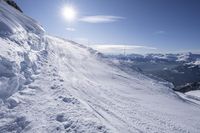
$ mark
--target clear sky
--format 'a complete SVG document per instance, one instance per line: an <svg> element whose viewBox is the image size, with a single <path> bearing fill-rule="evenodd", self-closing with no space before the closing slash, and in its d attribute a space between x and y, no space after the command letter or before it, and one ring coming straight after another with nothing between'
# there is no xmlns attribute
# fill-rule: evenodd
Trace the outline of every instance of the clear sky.
<svg viewBox="0 0 200 133"><path fill-rule="evenodd" d="M40 22L48 33L70 39L85 43L89 45L94 45L98 48L103 49L117 50L117 48L121 48L125 45L127 49L137 53L152 52L185 52L189 51L200 52L200 0L16 0L16 1L22 9L24 13ZM64 19L61 12L62 8L68 5L72 6L77 11L77 17L75 21L69 22Z"/></svg>

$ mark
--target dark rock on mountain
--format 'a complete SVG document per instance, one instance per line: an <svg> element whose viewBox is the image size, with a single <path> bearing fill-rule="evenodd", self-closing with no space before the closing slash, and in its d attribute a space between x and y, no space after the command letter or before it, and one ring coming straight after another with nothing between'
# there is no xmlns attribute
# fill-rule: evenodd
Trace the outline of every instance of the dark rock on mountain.
<svg viewBox="0 0 200 133"><path fill-rule="evenodd" d="M20 7L16 4L17 3L12 0L3 0L11 6L18 10L18 11L23 12Z"/></svg>
<svg viewBox="0 0 200 133"><path fill-rule="evenodd" d="M195 82L193 83L189 83L185 85L177 87L174 89L177 91L185 93L186 92L196 90L200 90L200 82Z"/></svg>

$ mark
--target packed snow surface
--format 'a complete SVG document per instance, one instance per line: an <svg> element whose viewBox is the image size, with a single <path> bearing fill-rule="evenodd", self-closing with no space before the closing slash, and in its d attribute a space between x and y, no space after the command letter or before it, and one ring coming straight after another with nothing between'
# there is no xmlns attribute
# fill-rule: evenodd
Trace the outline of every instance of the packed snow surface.
<svg viewBox="0 0 200 133"><path fill-rule="evenodd" d="M193 103L182 99L166 86L137 72L131 72L128 74L113 66L102 59L97 52L76 43L47 35L39 24L30 18L22 14L5 3L1 1L0 4L0 62L0 133L18 132L27 133L49 133L47 132L58 133L70 132L87 133L148 133L154 132L165 133L199 133L200 129L200 109L199 105Z"/></svg>
<svg viewBox="0 0 200 133"><path fill-rule="evenodd" d="M195 91L190 91L186 93L187 96L196 100L200 102L200 90L193 90Z"/></svg>

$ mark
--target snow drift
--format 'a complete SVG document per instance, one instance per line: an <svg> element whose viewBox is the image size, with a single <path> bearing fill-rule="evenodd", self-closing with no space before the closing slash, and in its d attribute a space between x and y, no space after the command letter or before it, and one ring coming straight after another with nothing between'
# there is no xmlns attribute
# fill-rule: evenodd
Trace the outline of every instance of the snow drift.
<svg viewBox="0 0 200 133"><path fill-rule="evenodd" d="M189 132L198 133L200 129L200 106L182 99L175 94L171 89L155 80L149 78L137 72L131 72L128 74L113 66L102 59L97 52L74 42L47 35L41 26L35 21L5 3L1 0L0 5L0 63L0 133L11 132L26 132L35 133L56 132L60 133L65 132L107 133L110 132L114 133L157 132L168 132L187 133Z"/></svg>

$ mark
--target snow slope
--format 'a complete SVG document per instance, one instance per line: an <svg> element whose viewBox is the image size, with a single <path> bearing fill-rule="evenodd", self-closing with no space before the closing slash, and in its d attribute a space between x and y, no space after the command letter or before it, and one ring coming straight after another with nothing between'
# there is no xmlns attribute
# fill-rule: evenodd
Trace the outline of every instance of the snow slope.
<svg viewBox="0 0 200 133"><path fill-rule="evenodd" d="M196 103L200 104L200 90L193 90L195 91L190 91L184 94L188 97L187 98L193 99L191 100L196 100Z"/></svg>
<svg viewBox="0 0 200 133"><path fill-rule="evenodd" d="M182 99L175 94L172 90L161 83L136 72L132 72L130 75L109 64L100 57L97 52L78 44L74 42L47 35L39 24L30 18L19 12L1 1L0 4L0 37L0 117L0 133L14 132L43 133L49 132L58 133L70 132L87 133L138 133L145 132L149 133L153 132L196 133L200 132L200 116L200 106Z"/></svg>

